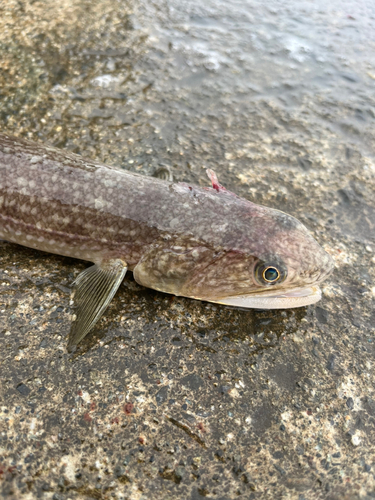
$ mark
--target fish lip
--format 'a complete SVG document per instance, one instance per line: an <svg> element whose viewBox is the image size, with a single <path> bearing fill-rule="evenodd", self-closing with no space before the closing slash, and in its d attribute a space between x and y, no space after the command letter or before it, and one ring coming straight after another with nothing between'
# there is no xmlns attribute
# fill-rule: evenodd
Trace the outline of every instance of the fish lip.
<svg viewBox="0 0 375 500"><path fill-rule="evenodd" d="M256 294L252 294L224 297L217 300L209 300L212 302L241 308L272 309L282 309L299 307L303 307L318 302L321 298L321 291L319 287L315 285L313 286L299 288L295 288L286 291L278 290L271 290Z"/></svg>

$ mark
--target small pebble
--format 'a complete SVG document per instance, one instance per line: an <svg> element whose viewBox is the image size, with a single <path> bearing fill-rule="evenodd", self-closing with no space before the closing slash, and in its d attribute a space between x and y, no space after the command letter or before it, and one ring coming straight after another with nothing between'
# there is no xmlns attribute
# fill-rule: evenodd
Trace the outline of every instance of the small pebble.
<svg viewBox="0 0 375 500"><path fill-rule="evenodd" d="M359 445L361 441L360 437L358 435L354 434L351 439L352 444L355 446L359 446Z"/></svg>

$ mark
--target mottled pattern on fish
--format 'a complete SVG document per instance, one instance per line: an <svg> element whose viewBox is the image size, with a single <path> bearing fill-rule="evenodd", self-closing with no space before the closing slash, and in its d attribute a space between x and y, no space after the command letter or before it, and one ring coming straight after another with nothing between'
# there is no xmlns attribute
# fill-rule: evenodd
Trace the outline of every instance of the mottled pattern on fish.
<svg viewBox="0 0 375 500"><path fill-rule="evenodd" d="M254 280L253 269L259 260L287 268L287 279L273 287L282 289L304 287L318 283L328 275L332 268L331 260L299 221L283 212L256 205L231 193L213 182L214 187L202 188L183 183L173 183L124 171L46 146L0 134L0 238L33 248L95 262L99 267L106 263L119 260L133 272L138 283L166 292L208 300L225 302L225 298L262 291L262 287Z"/></svg>

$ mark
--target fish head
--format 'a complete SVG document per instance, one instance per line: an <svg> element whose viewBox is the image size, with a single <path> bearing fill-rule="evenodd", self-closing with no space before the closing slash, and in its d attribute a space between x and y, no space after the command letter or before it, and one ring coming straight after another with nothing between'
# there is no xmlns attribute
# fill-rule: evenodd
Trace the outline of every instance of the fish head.
<svg viewBox="0 0 375 500"><path fill-rule="evenodd" d="M244 308L279 309L307 306L321 299L321 291L319 286L332 272L334 265L332 258L317 242L302 223L293 217L280 211L258 206L252 213L251 230L243 230L244 236L241 241L232 251L225 252L205 270L206 280L199 283L199 298L213 302ZM192 294L193 279L189 287Z"/></svg>

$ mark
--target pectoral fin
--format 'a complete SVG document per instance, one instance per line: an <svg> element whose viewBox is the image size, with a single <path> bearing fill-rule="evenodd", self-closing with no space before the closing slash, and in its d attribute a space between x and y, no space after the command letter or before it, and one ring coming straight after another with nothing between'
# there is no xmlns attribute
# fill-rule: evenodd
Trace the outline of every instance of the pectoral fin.
<svg viewBox="0 0 375 500"><path fill-rule="evenodd" d="M125 262L119 259L103 262L99 265L96 264L88 268L78 275L73 284L75 288L73 293L74 313L71 330L69 335L68 350L79 343L93 327L99 319L109 304L120 285L127 271L127 266Z"/></svg>

